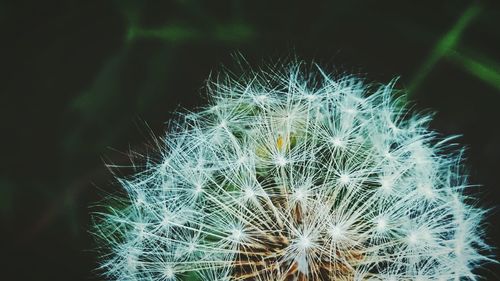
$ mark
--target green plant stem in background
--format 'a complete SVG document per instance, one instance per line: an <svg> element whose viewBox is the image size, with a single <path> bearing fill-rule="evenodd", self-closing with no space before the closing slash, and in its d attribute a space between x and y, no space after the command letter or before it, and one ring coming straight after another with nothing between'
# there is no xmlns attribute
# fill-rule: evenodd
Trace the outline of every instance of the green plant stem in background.
<svg viewBox="0 0 500 281"><path fill-rule="evenodd" d="M446 58L452 62L460 66L464 69L470 74L480 79L491 86L500 91L500 67L491 63L492 60L482 58L481 59L476 56L474 58L471 56L455 50L451 50L446 54Z"/></svg>
<svg viewBox="0 0 500 281"><path fill-rule="evenodd" d="M207 32L202 31L202 29L178 24L173 24L167 25L157 28L143 28L132 25L128 30L127 37L127 41L131 42L140 38L150 38L159 39L165 42L182 42L196 40L206 39L224 42L235 43L244 42L249 40L255 36L255 31L253 27L247 24L234 22L234 23L221 24L210 26Z"/></svg>
<svg viewBox="0 0 500 281"><path fill-rule="evenodd" d="M131 26L128 31L127 38L128 41L132 41L141 38L158 38L165 41L175 42L184 41L200 38L200 33L196 30L192 28L186 26L178 25L168 25L159 28L153 29L145 29L135 26Z"/></svg>
<svg viewBox="0 0 500 281"><path fill-rule="evenodd" d="M408 88L408 95L412 95L422 83L439 60L450 52L456 46L459 41L461 36L466 28L472 21L475 18L480 14L482 8L479 4L475 3L468 8L467 8L449 32L444 35L438 42L433 49L431 53L418 70Z"/></svg>

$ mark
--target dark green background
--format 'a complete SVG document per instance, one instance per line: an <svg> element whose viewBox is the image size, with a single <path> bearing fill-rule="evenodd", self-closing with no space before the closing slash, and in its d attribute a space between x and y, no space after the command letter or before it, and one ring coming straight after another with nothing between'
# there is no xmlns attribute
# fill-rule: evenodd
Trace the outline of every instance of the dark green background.
<svg viewBox="0 0 500 281"><path fill-rule="evenodd" d="M446 134L461 134L458 142L468 147L466 164L472 183L483 184L475 190L483 206L493 207L498 204L500 193L500 5L494 1L383 1L293 1L254 0L250 1L74 1L0 1L0 122L1 126L0 215L0 280L100 280L92 271L96 262L93 240L89 235L90 205L118 188L103 162L128 165L128 149L146 155L151 132L161 137L173 110L181 108L192 108L205 102L199 95L210 72L233 63L232 55L239 51L252 65L296 56L307 61L314 60L338 72L356 73L371 80L386 82L399 75L398 87L408 88L416 109L429 109L438 112L432 127ZM490 243L498 245L499 217L497 209L487 218ZM486 265L482 272L491 280L500 280L496 266Z"/></svg>

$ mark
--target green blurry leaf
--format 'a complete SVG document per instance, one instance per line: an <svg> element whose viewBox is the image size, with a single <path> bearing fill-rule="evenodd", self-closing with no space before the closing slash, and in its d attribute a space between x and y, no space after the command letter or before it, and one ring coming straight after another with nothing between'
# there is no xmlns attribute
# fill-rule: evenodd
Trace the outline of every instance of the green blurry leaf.
<svg viewBox="0 0 500 281"><path fill-rule="evenodd" d="M480 79L500 91L500 66L493 63L493 60L487 59L483 57L477 56L473 57L469 55L466 55L461 52L455 51L451 51L446 54L446 56L449 60L461 67L466 71L472 75Z"/></svg>
<svg viewBox="0 0 500 281"><path fill-rule="evenodd" d="M463 13L453 27L437 42L430 55L424 62L418 70L408 89L409 96L415 91L425 79L434 67L436 63L452 49L456 46L467 26L480 14L482 8L478 3L474 3Z"/></svg>
<svg viewBox="0 0 500 281"><path fill-rule="evenodd" d="M241 23L231 23L233 24L220 25L216 26L214 30L214 39L221 41L238 42L246 41L254 37L256 33L254 29L249 25Z"/></svg>
<svg viewBox="0 0 500 281"><path fill-rule="evenodd" d="M240 43L251 39L256 36L256 32L252 26L242 23L230 23L226 24L221 24L210 26L208 28L209 32L204 32L205 28L200 28L188 26L180 24L172 24L157 28L143 28L133 25L129 27L127 34L127 41L132 41L145 38L150 39L159 39L166 42L175 43L197 40L203 40L205 39L219 41L230 43Z"/></svg>
<svg viewBox="0 0 500 281"><path fill-rule="evenodd" d="M126 52L120 52L109 59L104 65L89 88L73 100L70 105L71 108L77 111L83 116L90 119L99 118L100 114L105 111L107 105L114 104L113 100L116 100L119 94L120 82L120 76L123 63L126 59Z"/></svg>
<svg viewBox="0 0 500 281"><path fill-rule="evenodd" d="M201 33L197 30L191 27L178 24L171 24L163 27L152 29L144 29L139 27L133 26L128 30L127 39L130 41L135 40L139 38L154 38L161 39L165 41L174 42L179 42L192 40L197 39L201 36Z"/></svg>

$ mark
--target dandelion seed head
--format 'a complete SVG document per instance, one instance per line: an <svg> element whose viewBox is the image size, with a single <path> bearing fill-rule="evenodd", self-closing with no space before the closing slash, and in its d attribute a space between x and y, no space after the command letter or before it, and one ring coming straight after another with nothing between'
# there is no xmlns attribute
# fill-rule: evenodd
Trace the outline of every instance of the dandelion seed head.
<svg viewBox="0 0 500 281"><path fill-rule="evenodd" d="M298 246L300 250L305 250L309 249L312 245L312 242L310 238L306 235L301 235L298 240L297 243Z"/></svg>
<svg viewBox="0 0 500 281"><path fill-rule="evenodd" d="M243 230L236 228L234 228L231 233L231 238L237 241L241 241L245 236L243 232Z"/></svg>
<svg viewBox="0 0 500 281"><path fill-rule="evenodd" d="M339 241L345 238L345 231L342 226L337 225L333 224L335 225L331 225L329 229L329 234L331 237L333 241Z"/></svg>
<svg viewBox="0 0 500 281"><path fill-rule="evenodd" d="M174 271L170 266L167 266L164 271L164 277L168 279L173 278L175 276Z"/></svg>
<svg viewBox="0 0 500 281"><path fill-rule="evenodd" d="M343 147L344 143L343 143L342 139L341 139L338 137L331 137L330 142L336 147Z"/></svg>
<svg viewBox="0 0 500 281"><path fill-rule="evenodd" d="M395 96L394 82L377 87L351 75L329 76L324 70L306 71L301 63L296 63L278 70L254 72L235 78L228 75L209 83L210 102L207 106L191 113L182 114L162 140L158 155L147 159L143 169L130 177L118 179L129 197L108 206L107 210L96 215L96 234L103 242L102 270L110 280L186 280L193 277L206 281L349 280L478 280L474 270L477 265L488 260L482 225L484 211L471 203L466 174L461 173L460 150L455 154L449 140L428 129L429 116L408 111Z"/></svg>
<svg viewBox="0 0 500 281"><path fill-rule="evenodd" d="M350 183L351 181L351 176L349 174L345 173L346 174L341 174L339 178L339 180L341 184L346 185Z"/></svg>
<svg viewBox="0 0 500 281"><path fill-rule="evenodd" d="M382 216L375 219L376 230L379 232L385 232L387 230L388 226L388 219L386 217Z"/></svg>

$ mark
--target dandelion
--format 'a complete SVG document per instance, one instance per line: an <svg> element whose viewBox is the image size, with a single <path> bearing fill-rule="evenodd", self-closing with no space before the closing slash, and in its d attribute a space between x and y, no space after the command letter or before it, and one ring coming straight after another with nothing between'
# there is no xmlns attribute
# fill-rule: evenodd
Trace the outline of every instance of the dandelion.
<svg viewBox="0 0 500 281"><path fill-rule="evenodd" d="M362 79L350 75L336 77L328 75L322 70L306 72L301 64L292 64L283 70L253 72L244 77L223 79L209 84L210 104L196 112L184 113L162 142L159 160L149 160L143 171L120 181L128 197L97 216L96 235L102 239L104 250L100 266L108 278L114 280L253 280L257 281L360 280L478 280L474 268L488 259L481 226L484 210L475 207L464 191L469 187L465 175L461 174L460 152L450 153L449 138L441 139L427 127L430 116L411 114L402 107L392 83L380 86L366 84Z"/></svg>

